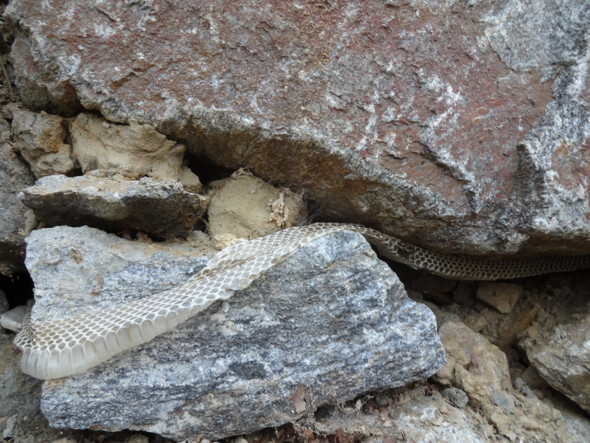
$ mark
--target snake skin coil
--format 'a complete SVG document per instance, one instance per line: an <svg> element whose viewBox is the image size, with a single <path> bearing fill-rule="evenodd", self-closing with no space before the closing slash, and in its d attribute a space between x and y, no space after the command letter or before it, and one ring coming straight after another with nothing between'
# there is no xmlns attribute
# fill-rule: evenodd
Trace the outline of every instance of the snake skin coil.
<svg viewBox="0 0 590 443"><path fill-rule="evenodd" d="M581 256L542 258L518 258L498 261L445 255L426 250L380 232L360 225L329 223L317 223L311 225L286 229L270 235L228 247L216 254L205 267L181 286L107 310L87 313L54 321L26 322L14 341L23 352L21 367L23 372L39 379L54 379L82 372L128 349L138 346L171 329L203 310L215 301L228 299L236 291L246 288L263 273L296 252L301 246L325 235L336 232L349 231L361 234L379 250L385 257L434 274L454 279L493 280L530 276L553 272L574 270L590 266L590 256Z"/></svg>

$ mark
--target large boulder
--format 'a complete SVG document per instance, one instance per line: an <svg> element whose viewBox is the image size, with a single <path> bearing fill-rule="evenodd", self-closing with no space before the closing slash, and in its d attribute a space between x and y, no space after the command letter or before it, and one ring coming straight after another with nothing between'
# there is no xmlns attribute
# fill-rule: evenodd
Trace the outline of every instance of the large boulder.
<svg viewBox="0 0 590 443"><path fill-rule="evenodd" d="M431 310L407 297L402 285L385 263L379 261L367 242L358 234L340 233L318 238L264 274L248 288L235 294L228 302L216 303L171 331L84 373L44 384L41 407L51 426L81 429L140 429L181 440L201 435L211 439L237 435L296 420L326 404L338 404L368 391L399 386L430 376L446 362ZM195 255L180 256L182 245L161 246L126 241L90 228L58 228L35 230L28 239L27 264L35 281L37 302L32 313L33 320L54 319L95 308L102 309L177 285L184 274L198 270Z"/></svg>
<svg viewBox="0 0 590 443"><path fill-rule="evenodd" d="M584 0L557 2L545 0L532 7L523 0L492 2L278 2L271 7L258 1L113 2L12 0L5 12L17 32L11 54L18 88L27 104L74 114L82 104L114 121L146 123L218 163L233 168L248 166L257 176L307 193L326 217L373 224L380 229L433 248L464 253L570 253L590 251L590 213L587 177L590 172L590 129L587 24L590 20L590 5Z"/></svg>

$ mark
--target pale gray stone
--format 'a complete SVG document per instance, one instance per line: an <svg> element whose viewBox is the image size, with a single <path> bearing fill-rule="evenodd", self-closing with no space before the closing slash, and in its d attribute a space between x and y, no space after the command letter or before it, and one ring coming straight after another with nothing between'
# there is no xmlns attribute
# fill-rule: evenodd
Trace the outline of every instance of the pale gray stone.
<svg viewBox="0 0 590 443"><path fill-rule="evenodd" d="M539 332L532 338L525 339L522 344L526 351L527 357L532 365L549 385L562 393L575 402L587 412L590 412L590 338L588 334L590 327L590 303L578 295L574 297L561 297L558 304L562 306L562 312L539 327Z"/></svg>
<svg viewBox="0 0 590 443"><path fill-rule="evenodd" d="M445 364L444 355L431 311L407 298L401 284L385 263L378 260L369 245L360 235L339 232L312 242L225 303L217 303L173 330L140 347L125 353L85 373L44 385L41 406L51 425L56 427L145 430L180 440L203 436L213 439L242 434L292 421L326 403L336 404L372 390L400 386L429 376ZM128 254L112 253L125 241L117 239L117 248L107 246L102 238L108 235L84 228L55 228L34 232L29 240L27 263L41 296L33 312L34 319L57 318L91 307L105 307L160 291L179 282L169 276L183 273L168 271L168 266L182 267L181 261L171 264L162 258L154 263L154 276L148 262L141 266L128 264ZM89 273L103 276L102 290L92 296L88 286L94 279ZM84 259L76 264L71 248L79 252Z"/></svg>

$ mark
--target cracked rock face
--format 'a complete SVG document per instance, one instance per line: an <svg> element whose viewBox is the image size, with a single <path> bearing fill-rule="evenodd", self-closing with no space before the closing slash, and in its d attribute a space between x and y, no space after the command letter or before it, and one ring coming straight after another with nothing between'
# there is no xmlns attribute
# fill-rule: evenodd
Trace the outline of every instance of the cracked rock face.
<svg viewBox="0 0 590 443"><path fill-rule="evenodd" d="M19 158L10 144L6 142L9 137L9 125L4 119L0 118L0 164L0 274L9 276L13 273L24 270L24 263L25 243L24 238L27 218L26 213L27 209L21 201L17 198L17 194L24 188L31 185L34 181L34 177L23 160Z"/></svg>
<svg viewBox="0 0 590 443"><path fill-rule="evenodd" d="M200 435L213 440L291 422L325 404L338 404L368 391L399 386L428 377L445 364L444 352L436 331L434 315L423 305L410 301L397 277L376 256L362 236L350 233L340 233L317 239L260 277L250 287L235 294L226 304L216 303L178 327L83 374L44 383L41 407L52 427L146 430L179 440L192 439ZM154 252L155 245L144 247L89 228L56 228L35 231L28 239L27 264L36 283L37 301L32 314L34 320L55 319L87 309L101 308L155 293L178 284L183 273L197 271L195 257L186 256L184 260L172 251ZM93 274L103 275L99 291Z"/></svg>
<svg viewBox="0 0 590 443"><path fill-rule="evenodd" d="M149 123L195 152L203 152L217 163L234 168L247 166L258 176L307 193L329 218L367 223L420 244L448 251L472 253L506 252L549 253L590 251L588 176L590 172L590 128L587 24L590 20L590 7L585 0L562 2L543 1L534 9L522 0L492 2L410 2L279 2L271 7L254 0L236 3L225 0L174 2L119 2L14 0L6 9L7 18L19 28L11 53L20 92L29 104L75 112L79 106L95 109L113 121Z"/></svg>
<svg viewBox="0 0 590 443"><path fill-rule="evenodd" d="M23 203L32 209L37 217L49 226L63 225L78 226L86 225L103 229L112 232L120 232L126 230L138 230L162 239L178 237L186 238L193 230L197 222L207 210L208 198L200 195L185 191L184 187L176 180L161 181L146 177L139 180L129 180L119 175L109 176L102 171L94 171L83 176L75 177L67 177L63 175L54 175L41 178L34 185L23 190L22 197Z"/></svg>

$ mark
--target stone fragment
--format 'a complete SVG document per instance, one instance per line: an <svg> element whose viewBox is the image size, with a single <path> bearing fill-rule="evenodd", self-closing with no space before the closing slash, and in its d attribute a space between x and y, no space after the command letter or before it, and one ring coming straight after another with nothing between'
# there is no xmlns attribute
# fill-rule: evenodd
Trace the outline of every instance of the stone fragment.
<svg viewBox="0 0 590 443"><path fill-rule="evenodd" d="M435 375L436 380L445 385L453 385L466 392L477 407L488 404L490 396L495 392L510 390L511 385L506 355L482 336L461 323L447 322L442 325L439 332L444 345L447 359L447 365Z"/></svg>
<svg viewBox="0 0 590 443"><path fill-rule="evenodd" d="M186 191L182 185L174 180L160 181L147 177L137 180L129 180L117 175L110 177L98 171L94 173L72 178L61 175L44 177L37 181L35 185L23 190L22 199L27 206L33 209L37 217L50 226L62 225L79 226L86 225L100 228L113 232L119 232L125 230L137 230L161 239L179 237L184 238L192 232L196 223L205 213L208 201L206 197Z"/></svg>
<svg viewBox="0 0 590 443"><path fill-rule="evenodd" d="M230 236L239 239L251 239L275 232L282 228L300 225L305 220L306 212L306 207L300 196L294 194L287 190L280 190L252 175L246 174L218 181L215 186L208 210L209 224L208 230L211 236L217 244L223 244L223 240Z"/></svg>
<svg viewBox="0 0 590 443"><path fill-rule="evenodd" d="M216 303L175 329L142 346L116 357L86 373L44 384L41 406L53 427L145 430L180 440L202 436L212 440L291 422L325 404L339 404L367 391L403 385L411 381L427 377L445 363L432 314L427 308L408 299L400 282L384 263L379 260L362 236L350 233L339 233L321 238L305 246L225 303ZM28 240L27 264L35 281L37 302L33 311L33 321L72 315L81 310L101 308L148 295L180 283L176 278L185 272L169 272L170 260L152 254L154 271L147 260L144 267L130 266L128 253L141 254L136 244L87 228L60 228L33 231ZM303 411L295 412L301 398ZM183 260L177 260L174 266L181 267ZM195 272L195 265L183 267Z"/></svg>
<svg viewBox="0 0 590 443"><path fill-rule="evenodd" d="M94 0L64 1L11 0L4 15L16 34L11 54L16 84L25 101L70 110L79 102L116 122L128 122L134 118L187 145L193 153L204 153L214 162L233 169L246 166L262 179L305 192L327 218L363 222L416 243L443 251L474 254L519 252L537 254L590 252L589 198L590 136L587 24L590 20L590 9L583 0L557 2L544 0L534 9L524 0L500 2L404 2L351 0L344 2L279 2L265 9L256 1L207 0L164 3L110 2L98 6Z"/></svg>
<svg viewBox="0 0 590 443"><path fill-rule="evenodd" d="M36 113L24 110L13 110L12 115L12 128L14 140L13 146L29 164L34 175L38 178L49 175L60 174L68 174L72 172L75 166L71 158L71 146L63 142L66 136L63 117L51 115L44 112Z"/></svg>
<svg viewBox="0 0 590 443"><path fill-rule="evenodd" d="M202 186L197 176L183 165L185 146L168 139L148 124L141 125L135 119L130 119L129 125L122 125L111 123L98 116L82 113L73 122L70 127L74 154L84 173L97 169L114 170L122 172L133 178L148 176L162 180L168 180L172 179L180 181L187 190L196 193L200 192Z"/></svg>
<svg viewBox="0 0 590 443"><path fill-rule="evenodd" d="M442 390L441 395L450 402L450 403L459 408L463 408L467 405L469 398L465 392L457 388L453 387L449 387Z"/></svg>
<svg viewBox="0 0 590 443"><path fill-rule="evenodd" d="M590 413L590 334L590 304L587 297L588 291L583 296L559 298L559 304L563 306L558 314L545 323L536 325L533 332L521 343L525 350L530 363L550 386L564 394L583 408L586 412Z"/></svg>
<svg viewBox="0 0 590 443"><path fill-rule="evenodd" d="M0 313L0 326L4 328L15 332L19 331L22 327L22 322L25 316L27 309L27 305L20 305L8 311Z"/></svg>
<svg viewBox="0 0 590 443"><path fill-rule="evenodd" d="M493 307L498 311L505 314L512 312L519 299L523 294L524 288L518 284L508 283L484 282L478 285L476 296L477 299Z"/></svg>
<svg viewBox="0 0 590 443"><path fill-rule="evenodd" d="M21 201L17 198L17 194L24 188L31 185L34 181L34 177L25 164L16 154L8 142L10 126L4 119L0 117L0 275L10 275L15 272L24 270L24 260L25 244L23 235L26 231L26 218L25 214L27 209Z"/></svg>

